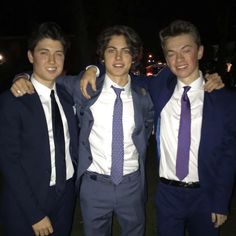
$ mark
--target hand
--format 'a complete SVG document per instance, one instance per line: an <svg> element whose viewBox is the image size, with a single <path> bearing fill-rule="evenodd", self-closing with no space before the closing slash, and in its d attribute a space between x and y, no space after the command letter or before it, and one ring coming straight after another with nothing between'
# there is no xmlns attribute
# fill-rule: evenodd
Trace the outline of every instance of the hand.
<svg viewBox="0 0 236 236"><path fill-rule="evenodd" d="M49 235L53 233L53 228L51 224L50 220L47 216L45 217L37 223L33 225L32 224L33 231L34 229L35 236L45 236Z"/></svg>
<svg viewBox="0 0 236 236"><path fill-rule="evenodd" d="M223 224L227 219L227 215L218 214L216 213L212 213L212 223L214 223L214 227L217 228Z"/></svg>
<svg viewBox="0 0 236 236"><path fill-rule="evenodd" d="M32 94L34 93L34 88L31 82L31 80L30 82L27 78L21 77L15 81L12 85L10 89L12 93L15 97L19 97L24 95L25 93Z"/></svg>
<svg viewBox="0 0 236 236"><path fill-rule="evenodd" d="M81 78L80 84L80 88L83 95L88 99L92 98L90 96L87 92L87 87L89 83L91 86L93 91L96 91L96 67L90 66L92 67L90 67L86 70Z"/></svg>
<svg viewBox="0 0 236 236"><path fill-rule="evenodd" d="M211 92L216 89L220 89L224 87L225 85L222 81L221 77L216 73L212 73L214 74L206 74L205 77L207 80L207 81L204 87L204 90L208 92Z"/></svg>

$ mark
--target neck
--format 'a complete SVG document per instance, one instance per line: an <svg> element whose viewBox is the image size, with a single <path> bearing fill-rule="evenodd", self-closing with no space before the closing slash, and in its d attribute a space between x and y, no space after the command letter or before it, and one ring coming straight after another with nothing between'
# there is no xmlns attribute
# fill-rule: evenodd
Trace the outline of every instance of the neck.
<svg viewBox="0 0 236 236"><path fill-rule="evenodd" d="M189 85L200 77L200 74L198 69L197 71L193 73L187 77L182 77L184 78L178 77L178 81L179 80L186 85Z"/></svg>
<svg viewBox="0 0 236 236"><path fill-rule="evenodd" d="M123 87L128 83L129 79L129 78L128 74L123 76L115 76L108 74L109 78L115 83L121 87Z"/></svg>

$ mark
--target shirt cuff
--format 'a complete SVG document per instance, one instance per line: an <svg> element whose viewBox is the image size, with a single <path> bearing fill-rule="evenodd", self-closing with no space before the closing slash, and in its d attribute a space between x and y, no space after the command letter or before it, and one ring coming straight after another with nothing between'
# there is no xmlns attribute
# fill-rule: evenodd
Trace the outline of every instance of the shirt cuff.
<svg viewBox="0 0 236 236"><path fill-rule="evenodd" d="M96 77L99 77L100 73L100 71L98 67L94 65L90 65L86 67L86 70L90 68L91 67L95 67L96 69Z"/></svg>

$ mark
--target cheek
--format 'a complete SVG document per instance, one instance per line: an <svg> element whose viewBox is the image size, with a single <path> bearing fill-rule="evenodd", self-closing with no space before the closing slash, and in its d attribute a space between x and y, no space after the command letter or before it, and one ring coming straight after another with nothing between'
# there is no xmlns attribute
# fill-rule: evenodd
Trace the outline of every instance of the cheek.
<svg viewBox="0 0 236 236"><path fill-rule="evenodd" d="M166 58L166 62L169 67L170 67L174 66L175 62L175 60L172 56L172 58Z"/></svg>
<svg viewBox="0 0 236 236"><path fill-rule="evenodd" d="M190 63L195 65L197 62L198 64L198 54L196 53L191 55L188 57L189 64Z"/></svg>
<svg viewBox="0 0 236 236"><path fill-rule="evenodd" d="M56 62L59 64L64 64L64 62L65 58L63 57L58 56L57 58L56 56Z"/></svg>
<svg viewBox="0 0 236 236"><path fill-rule="evenodd" d="M111 66L113 62L113 61L112 57L105 57L104 59L104 63L105 67L111 67Z"/></svg>

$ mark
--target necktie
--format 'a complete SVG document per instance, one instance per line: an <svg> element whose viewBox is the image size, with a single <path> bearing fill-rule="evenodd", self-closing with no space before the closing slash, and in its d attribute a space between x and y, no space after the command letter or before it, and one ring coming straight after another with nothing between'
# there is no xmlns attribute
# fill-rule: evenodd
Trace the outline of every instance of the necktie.
<svg viewBox="0 0 236 236"><path fill-rule="evenodd" d="M181 98L181 109L180 122L178 138L177 156L176 165L176 176L181 180L182 180L188 175L189 163L189 156L191 137L191 115L190 102L187 93L191 87L190 86L186 86L185 85L183 94Z"/></svg>
<svg viewBox="0 0 236 236"><path fill-rule="evenodd" d="M66 175L65 154L65 145L64 136L63 125L59 109L57 103L55 99L54 90L52 90L50 95L51 99L52 119L53 133L55 149L55 157L56 177L56 190L58 194L60 194L64 191L66 180Z"/></svg>
<svg viewBox="0 0 236 236"><path fill-rule="evenodd" d="M121 181L123 176L123 170L124 150L123 125L122 120L123 106L122 101L120 97L120 94L123 89L112 87L117 96L114 105L113 115L112 136L112 157L111 174L111 178L114 184L118 185Z"/></svg>

